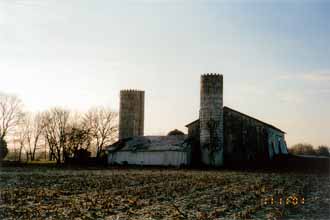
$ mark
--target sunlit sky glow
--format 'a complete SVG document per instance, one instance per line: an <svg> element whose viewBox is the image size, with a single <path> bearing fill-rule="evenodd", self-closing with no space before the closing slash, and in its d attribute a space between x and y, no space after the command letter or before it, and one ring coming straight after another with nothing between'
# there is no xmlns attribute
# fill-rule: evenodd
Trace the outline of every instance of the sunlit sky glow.
<svg viewBox="0 0 330 220"><path fill-rule="evenodd" d="M0 0L0 91L18 95L24 102L26 110L41 111L53 106L61 106L76 110L83 111L92 106L106 105L118 110L119 106L119 90L127 88L142 89L146 91L145 134L164 134L175 128L185 130L184 125L197 118L199 109L199 82L201 73L216 72L224 74L224 104L228 106L277 126L287 132L288 146L300 142L308 142L315 145L324 144L330 145L329 127L330 123L330 1L218 1L124 0L118 1L98 0Z"/></svg>

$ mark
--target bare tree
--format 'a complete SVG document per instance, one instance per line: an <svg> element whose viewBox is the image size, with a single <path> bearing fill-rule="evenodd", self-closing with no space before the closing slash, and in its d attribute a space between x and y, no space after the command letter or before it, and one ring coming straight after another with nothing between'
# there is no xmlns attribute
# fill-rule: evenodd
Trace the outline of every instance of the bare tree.
<svg viewBox="0 0 330 220"><path fill-rule="evenodd" d="M30 134L31 129L30 128L30 124L29 115L26 113L22 115L21 119L15 129L14 137L14 141L16 144L17 142L19 147L18 152L18 161L21 161L22 157L22 154L24 147L27 153L28 153L27 148L26 148L29 143L28 142ZM27 155L28 157L28 154Z"/></svg>
<svg viewBox="0 0 330 220"><path fill-rule="evenodd" d="M60 163L66 153L67 132L69 121L70 112L67 110L59 108L53 108L48 111L43 113L42 120L42 124L44 136L48 143L49 147L50 155L50 159L54 158L58 164Z"/></svg>
<svg viewBox="0 0 330 220"><path fill-rule="evenodd" d="M83 115L79 112L72 112L74 113L70 114L70 119L66 135L67 135L66 151L66 155L64 156L72 158L73 157L77 159L77 155L81 152L86 152L90 149L92 139L92 135L90 131L90 128L84 125Z"/></svg>
<svg viewBox="0 0 330 220"><path fill-rule="evenodd" d="M98 158L101 152L105 146L111 144L116 138L118 127L118 122L117 124L118 117L118 113L111 110L111 109L103 107L98 107L90 109L85 115L83 123L85 127L89 129L94 140L96 147L96 154Z"/></svg>
<svg viewBox="0 0 330 220"><path fill-rule="evenodd" d="M37 114L33 114L31 118L32 119L30 128L30 132L28 137L29 145L29 150L30 160L35 160L36 151L38 150L39 145L42 140L42 133L45 125L42 122L42 114L40 113L35 113Z"/></svg>
<svg viewBox="0 0 330 220"><path fill-rule="evenodd" d="M42 138L43 127L44 125L42 121L42 117L41 113L25 113L18 128L16 133L18 134L17 139L21 150L23 143L25 145L25 149L27 156L27 160L31 160L31 161L35 160L36 151L38 150L39 145Z"/></svg>
<svg viewBox="0 0 330 220"><path fill-rule="evenodd" d="M17 96L9 95L1 93L0 96L0 139L4 139L6 135L12 131L19 123L23 114L22 111L23 105L21 101Z"/></svg>
<svg viewBox="0 0 330 220"><path fill-rule="evenodd" d="M79 155L79 152L87 152L91 144L92 137L88 129L86 129L81 126L71 126L68 130L67 135L66 154L67 155L64 156L78 159Z"/></svg>

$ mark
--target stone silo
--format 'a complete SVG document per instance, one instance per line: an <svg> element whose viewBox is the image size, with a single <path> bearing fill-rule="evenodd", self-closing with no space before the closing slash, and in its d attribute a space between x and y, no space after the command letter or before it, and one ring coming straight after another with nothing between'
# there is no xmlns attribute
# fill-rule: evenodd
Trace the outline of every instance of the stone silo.
<svg viewBox="0 0 330 220"><path fill-rule="evenodd" d="M219 74L205 74L201 76L200 101L200 136L201 158L202 162L207 165L215 166L219 166L223 165L223 145L224 141L223 128L223 76Z"/></svg>
<svg viewBox="0 0 330 220"><path fill-rule="evenodd" d="M137 136L144 136L144 106L145 92L136 90L121 90L120 93L120 101L119 124L119 139L122 139Z"/></svg>

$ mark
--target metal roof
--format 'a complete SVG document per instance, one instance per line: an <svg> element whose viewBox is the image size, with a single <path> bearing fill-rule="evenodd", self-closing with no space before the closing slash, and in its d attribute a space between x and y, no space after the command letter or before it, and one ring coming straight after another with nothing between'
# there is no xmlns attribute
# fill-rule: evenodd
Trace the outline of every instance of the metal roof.
<svg viewBox="0 0 330 220"><path fill-rule="evenodd" d="M109 146L107 149L109 152L122 151L185 151L187 146L185 145L185 141L187 137L186 135L178 135L174 136L141 136L124 139L117 142Z"/></svg>

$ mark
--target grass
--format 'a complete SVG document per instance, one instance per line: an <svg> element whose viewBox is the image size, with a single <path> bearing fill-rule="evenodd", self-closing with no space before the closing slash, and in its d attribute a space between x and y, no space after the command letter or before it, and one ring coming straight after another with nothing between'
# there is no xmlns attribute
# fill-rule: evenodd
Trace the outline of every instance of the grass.
<svg viewBox="0 0 330 220"><path fill-rule="evenodd" d="M0 219L141 219L284 219L330 219L330 177L326 175L296 173L246 172L225 170L217 171L162 169L153 168L147 169L95 169L69 169L40 166L32 166L28 167L2 167L0 173ZM284 203L289 196L298 196L299 202L289 199L289 204ZM280 204L281 197L284 202Z"/></svg>
<svg viewBox="0 0 330 220"><path fill-rule="evenodd" d="M25 163L30 164L35 164L39 165L50 164L56 164L56 161L44 160L40 160L36 161L29 161Z"/></svg>

